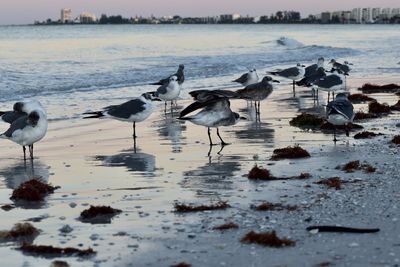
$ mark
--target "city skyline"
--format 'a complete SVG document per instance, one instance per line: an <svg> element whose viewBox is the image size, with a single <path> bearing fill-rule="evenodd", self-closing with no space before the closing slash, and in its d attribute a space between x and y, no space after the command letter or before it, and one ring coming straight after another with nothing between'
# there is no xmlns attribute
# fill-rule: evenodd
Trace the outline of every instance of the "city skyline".
<svg viewBox="0 0 400 267"><path fill-rule="evenodd" d="M26 0L16 0L11 3L9 2L2 4L0 11L0 25L19 24L31 24L34 20L41 19L59 19L59 10L63 7L71 8L76 16L85 11L90 12L98 16L104 13L111 15L115 15L119 14L128 17L132 17L136 15L147 16L168 16L172 15L191 16L214 16L227 13L239 13L242 15L258 16L263 15L269 15L279 10L295 10L301 12L302 17L327 11L351 9L357 7L398 7L398 2L394 0L385 0L378 3L375 1L350 0L343 3L333 2L323 2L315 0L305 0L294 3L288 0L279 1L279 4L268 3L260 0L251 0L245 1L231 0L229 4L224 1L216 3L210 0L196 1L169 0L159 3L154 0L141 0L133 2L126 0L116 0L112 2L103 0L96 1L95 4L87 0L63 0L59 1L43 0L34 3Z"/></svg>

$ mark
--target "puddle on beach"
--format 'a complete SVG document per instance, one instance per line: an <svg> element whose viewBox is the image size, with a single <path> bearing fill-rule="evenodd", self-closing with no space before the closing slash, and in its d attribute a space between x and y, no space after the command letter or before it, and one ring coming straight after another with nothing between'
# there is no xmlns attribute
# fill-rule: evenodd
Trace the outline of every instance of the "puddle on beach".
<svg viewBox="0 0 400 267"><path fill-rule="evenodd" d="M2 158L0 162L0 204L13 204L9 198L13 189L34 176L61 188L46 199L40 208L18 207L9 211L2 211L1 229L9 229L16 223L32 218L39 218L33 224L43 232L35 239L35 244L85 248L92 247L98 254L90 259L71 257L62 259L74 266L93 266L93 262L106 266L123 265L129 262L135 265L145 262L157 265L159 259L165 257L169 263L168 251L178 245L181 251L192 235L201 240L201 225L209 225L224 222L224 218L234 218L253 203L260 201L279 202L283 195L289 203L307 201L300 196L307 182L295 180L291 181L257 182L249 181L245 175L255 164L268 169L276 176L294 176L307 171L315 177L325 177L338 165L361 156L357 148L358 141L342 133L336 146L332 143L333 135L307 131L289 126L289 120L301 111L323 113L321 106L315 106L308 90L299 89L296 98L292 98L289 86L279 86L269 98L261 103L261 122L255 122L254 108L243 101L232 101L232 109L249 119L229 128L220 127L222 138L231 145L208 147L207 128L175 120L179 111L163 113L163 102L147 121L137 124L137 142L135 148L131 137L132 125L111 120L85 121L77 119L52 122L47 137L35 147L36 157L33 162L23 162L19 146L1 141ZM14 243L2 243L0 249L4 266L49 266L52 259L27 256L14 249L19 245ZM79 213L91 205L106 205L124 211L113 218L110 224L91 225L78 222ZM173 212L174 201L202 204L214 203L221 200L228 201L234 207L226 211L198 215L181 215ZM299 144L313 155L310 159L270 161L273 149ZM391 134L394 127L389 127L395 114L378 121L362 123L367 128L377 127L380 132ZM390 94L381 94L376 97L382 102L396 102ZM68 224L73 230L69 233L62 233L59 229ZM257 218L250 217L244 220L269 221L261 216ZM180 100L180 109L189 104L191 100ZM143 259L152 253L156 254L157 260ZM211 136L215 142L219 141L214 129ZM321 102L325 101L325 92L320 92ZM170 243L175 237L179 241L177 245ZM355 108L366 107L362 103Z"/></svg>

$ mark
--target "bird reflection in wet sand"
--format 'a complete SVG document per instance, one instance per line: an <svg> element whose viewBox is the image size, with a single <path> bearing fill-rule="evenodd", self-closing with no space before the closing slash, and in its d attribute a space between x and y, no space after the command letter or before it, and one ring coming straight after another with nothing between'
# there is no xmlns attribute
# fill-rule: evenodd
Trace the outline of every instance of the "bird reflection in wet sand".
<svg viewBox="0 0 400 267"><path fill-rule="evenodd" d="M184 179L180 184L183 188L187 188L196 192L200 196L210 196L219 197L222 192L225 196L227 190L234 190L235 173L240 171L240 162L243 158L239 156L231 156L227 157L219 156L215 162L212 161L212 157L208 157L208 162L204 165L192 170L187 171L183 173Z"/></svg>
<svg viewBox="0 0 400 267"><path fill-rule="evenodd" d="M32 160L28 162L24 161L18 161L11 165L9 165L0 170L0 177L4 177L7 188L14 189L18 187L21 184L32 179L37 179L44 183L47 183L49 178L49 171L50 167L44 164L40 161L36 161L35 164Z"/></svg>
<svg viewBox="0 0 400 267"><path fill-rule="evenodd" d="M178 153L182 151L182 145L186 145L184 140L187 138L182 136L182 132L186 130L186 125L181 121L174 119L176 118L171 116L167 116L159 119L154 122L161 140L171 141L172 153Z"/></svg>
<svg viewBox="0 0 400 267"><path fill-rule="evenodd" d="M93 157L97 161L101 161L101 166L114 167L126 167L129 172L138 172L153 173L156 169L155 163L156 159L154 155L141 152L140 153L140 149L131 148L127 150L123 150L119 153L111 156L100 155Z"/></svg>
<svg viewBox="0 0 400 267"><path fill-rule="evenodd" d="M264 123L256 121L252 121L248 123L247 122L246 127L243 127L238 130L235 130L235 134L238 139L245 140L245 142L250 143L262 143L266 145L270 144L271 148L273 146L275 130L274 130L272 125L268 123ZM254 109L250 109L253 110L254 113Z"/></svg>

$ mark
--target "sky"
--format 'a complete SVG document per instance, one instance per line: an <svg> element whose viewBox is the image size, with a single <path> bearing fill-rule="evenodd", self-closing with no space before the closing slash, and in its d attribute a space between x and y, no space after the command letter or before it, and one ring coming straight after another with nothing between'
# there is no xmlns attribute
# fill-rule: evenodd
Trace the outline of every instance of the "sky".
<svg viewBox="0 0 400 267"><path fill-rule="evenodd" d="M81 12L89 12L99 16L104 13L108 15L115 15L120 14L126 17L133 17L137 15L147 16L151 15L160 16L178 15L183 16L213 16L222 14L237 13L250 16L269 15L279 10L293 10L301 12L302 17L306 17L310 14L316 14L324 11L349 10L355 7L400 7L399 0L328 0L281 0L277 1L257 0L0 0L0 25L17 24L30 24L37 20L41 21L50 18L53 20L58 20L60 16L60 9L64 7L71 8L74 17L78 16Z"/></svg>

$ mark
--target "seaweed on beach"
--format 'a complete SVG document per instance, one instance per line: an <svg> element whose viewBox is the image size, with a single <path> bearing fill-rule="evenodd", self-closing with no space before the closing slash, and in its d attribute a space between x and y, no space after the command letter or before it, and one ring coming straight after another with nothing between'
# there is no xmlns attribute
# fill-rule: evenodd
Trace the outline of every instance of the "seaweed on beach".
<svg viewBox="0 0 400 267"><path fill-rule="evenodd" d="M310 155L306 150L302 148L298 145L294 146L289 146L285 148L277 149L274 150L272 155L271 160L290 159L293 159L310 157Z"/></svg>
<svg viewBox="0 0 400 267"><path fill-rule="evenodd" d="M190 212L195 212L213 210L221 210L226 209L231 207L228 203L227 201L220 201L216 203L208 205L200 205L196 206L191 204L187 204L176 202L174 204L175 212L181 213Z"/></svg>
<svg viewBox="0 0 400 267"><path fill-rule="evenodd" d="M50 246L40 245L33 245L25 243L18 249L20 250L24 253L30 255L36 256L40 256L52 258L59 257L72 256L85 257L90 256L97 253L93 250L94 249L89 248L85 250L69 247L63 248Z"/></svg>
<svg viewBox="0 0 400 267"><path fill-rule="evenodd" d="M380 104L380 103L376 101L373 101L368 104L369 112L370 113L380 114L383 113L390 113L391 111L391 109L389 105L385 104Z"/></svg>
<svg viewBox="0 0 400 267"><path fill-rule="evenodd" d="M353 103L361 103L365 102L374 101L375 99L366 95L357 93L355 94L350 94L352 95L348 96L348 100L352 102Z"/></svg>
<svg viewBox="0 0 400 267"><path fill-rule="evenodd" d="M400 111L400 99L397 103L391 106L390 105L390 109L396 111Z"/></svg>
<svg viewBox="0 0 400 267"><path fill-rule="evenodd" d="M325 185L329 188L335 188L336 190L340 190L342 187L342 180L338 177L333 177L331 178L323 179L316 182L314 183L318 184L322 184Z"/></svg>
<svg viewBox="0 0 400 267"><path fill-rule="evenodd" d="M0 231L0 242L17 241L27 241L31 242L39 235L40 231L31 224L29 223L16 223L11 230L7 231Z"/></svg>
<svg viewBox="0 0 400 267"><path fill-rule="evenodd" d="M254 243L265 246L276 247L280 247L293 246L295 245L295 241L285 238L280 238L276 235L276 231L266 232L257 233L253 231L251 231L245 235L241 240L242 243L251 244L249 243Z"/></svg>
<svg viewBox="0 0 400 267"><path fill-rule="evenodd" d="M400 145L400 135L396 135L396 137L395 135L391 142L395 144Z"/></svg>
<svg viewBox="0 0 400 267"><path fill-rule="evenodd" d="M293 211L298 209L300 207L296 205L286 205L279 203L264 202L260 204L251 208L255 209L253 210L262 211L279 211L284 210Z"/></svg>
<svg viewBox="0 0 400 267"><path fill-rule="evenodd" d="M354 136L355 139L369 139L377 136L384 135L381 133L376 133L368 131L362 131L364 132L360 132L355 135Z"/></svg>
<svg viewBox="0 0 400 267"><path fill-rule="evenodd" d="M400 85L396 84L393 84L379 85L367 83L360 88L358 89L360 90L364 93L368 93L366 94L373 93L380 93L385 92L392 93L396 93L400 91Z"/></svg>
<svg viewBox="0 0 400 267"><path fill-rule="evenodd" d="M376 168L366 163L361 164L359 160L355 160L357 161L351 161L345 164L341 169L346 172L349 173L353 172L356 170L364 170L369 173L375 172L376 170Z"/></svg>
<svg viewBox="0 0 400 267"><path fill-rule="evenodd" d="M14 189L14 190L10 199L14 200L37 201L42 201L48 195L52 193L54 193L55 189L61 188L57 186L55 187L41 182L36 179L32 179L30 180L25 182L21 184L18 188Z"/></svg>
<svg viewBox="0 0 400 267"><path fill-rule="evenodd" d="M216 230L218 230L223 231L231 229L238 229L239 227L239 225L235 223L231 222L227 222L229 223L225 223L221 225L216 226L211 229Z"/></svg>
<svg viewBox="0 0 400 267"><path fill-rule="evenodd" d="M250 171L248 174L248 179L257 180L273 180L276 178L272 176L269 170L262 168L261 168L256 165L250 170Z"/></svg>
<svg viewBox="0 0 400 267"><path fill-rule="evenodd" d="M112 218L116 215L122 212L121 210L112 208L113 207L107 206L90 206L90 208L85 210L81 212L79 219L83 222L96 223L110 223Z"/></svg>
<svg viewBox="0 0 400 267"><path fill-rule="evenodd" d="M356 112L354 117L354 121L369 119L373 119L378 118L380 117L376 114L374 113L366 113L362 111L358 111L360 112Z"/></svg>
<svg viewBox="0 0 400 267"><path fill-rule="evenodd" d="M11 204L4 204L6 205L3 205L2 204L1 209L5 211L9 211L15 208L15 206Z"/></svg>
<svg viewBox="0 0 400 267"><path fill-rule="evenodd" d="M171 267L191 267L192 265L185 262L180 262L180 263L169 266Z"/></svg>
<svg viewBox="0 0 400 267"><path fill-rule="evenodd" d="M295 127L310 129L315 128L319 128L320 126L324 121L324 119L312 114L303 113L290 120L289 123L292 126L297 126Z"/></svg>

